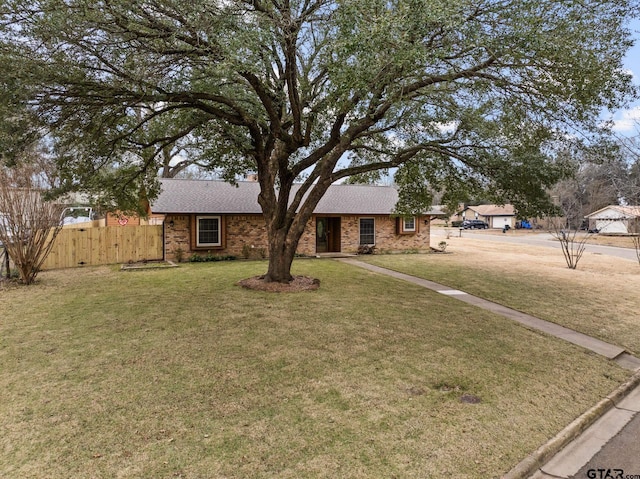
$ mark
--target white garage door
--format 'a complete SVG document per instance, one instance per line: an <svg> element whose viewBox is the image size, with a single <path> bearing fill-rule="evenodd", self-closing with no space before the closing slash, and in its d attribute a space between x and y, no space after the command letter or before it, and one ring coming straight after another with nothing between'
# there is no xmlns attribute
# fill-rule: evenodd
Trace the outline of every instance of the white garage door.
<svg viewBox="0 0 640 479"><path fill-rule="evenodd" d="M494 216L493 219L492 224L493 228L497 228L500 229L504 228L505 225L509 225L511 228L511 217L509 216L503 216L505 217L498 216Z"/></svg>
<svg viewBox="0 0 640 479"><path fill-rule="evenodd" d="M602 220L596 220L596 227L600 232L607 233L628 233L627 229L625 225L622 221Z"/></svg>

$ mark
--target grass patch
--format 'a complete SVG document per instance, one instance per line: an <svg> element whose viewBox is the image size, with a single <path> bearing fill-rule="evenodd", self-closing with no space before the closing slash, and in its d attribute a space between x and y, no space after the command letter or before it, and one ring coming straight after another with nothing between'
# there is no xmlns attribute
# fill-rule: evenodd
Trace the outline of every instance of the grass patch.
<svg viewBox="0 0 640 479"><path fill-rule="evenodd" d="M587 243L608 246L628 248L635 249L633 242L633 237L629 236L610 236L603 234L595 234L597 235L592 235L587 239Z"/></svg>
<svg viewBox="0 0 640 479"><path fill-rule="evenodd" d="M453 238L447 251L454 254L442 255L423 255L408 257L388 255L362 258L371 263L437 282L493 301L621 346L635 354L640 354L640 318L637 311L640 286L640 269L637 263L608 256L586 253L575 270L568 269L559 250L542 247L525 246L507 243L495 243L485 240Z"/></svg>
<svg viewBox="0 0 640 479"><path fill-rule="evenodd" d="M290 294L268 294L236 287L236 281L264 272L265 262L189 264L175 269L122 274L111 267L43 272L37 285L27 288L10 288L0 292L0 476L16 478L169 477L201 478L436 477L480 478L498 477L629 376L620 368L575 346L526 330L502 318L417 287L328 260L297 261L293 272L319 278L322 285L318 291ZM480 398L478 405L460 402L464 394Z"/></svg>

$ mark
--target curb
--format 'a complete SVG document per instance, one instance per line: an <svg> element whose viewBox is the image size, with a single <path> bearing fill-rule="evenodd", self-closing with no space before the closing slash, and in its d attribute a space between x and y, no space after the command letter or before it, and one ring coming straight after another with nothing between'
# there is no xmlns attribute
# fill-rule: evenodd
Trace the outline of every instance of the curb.
<svg viewBox="0 0 640 479"><path fill-rule="evenodd" d="M527 479L548 462L555 455L613 407L640 384L640 369L628 380L599 402L572 422L555 436L528 456L502 477L502 479Z"/></svg>

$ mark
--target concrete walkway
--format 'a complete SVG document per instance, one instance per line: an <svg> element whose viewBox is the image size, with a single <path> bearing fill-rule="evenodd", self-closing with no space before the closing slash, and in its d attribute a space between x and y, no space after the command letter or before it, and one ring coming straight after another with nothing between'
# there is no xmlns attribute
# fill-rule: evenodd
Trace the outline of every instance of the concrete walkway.
<svg viewBox="0 0 640 479"><path fill-rule="evenodd" d="M623 348L558 325L446 286L427 280L362 262L353 258L342 258L337 260L347 264L412 283L503 316L519 323L528 328L538 330L580 346L614 361L624 368L636 372L630 380L570 424L562 431L512 469L503 477L510 479L583 479L583 475L576 475L581 468L589 467L594 461L598 461L598 454L609 454L612 449L618 454L624 454L608 444L614 438L620 435L627 425L634 426L636 420L632 422L640 410L640 359L627 353ZM585 477L594 477L591 472Z"/></svg>
<svg viewBox="0 0 640 479"><path fill-rule="evenodd" d="M640 369L640 359L630 355L622 348L570 329L504 306L434 282L406 274L373 265L351 258L345 258L338 261L369 270L373 272L386 275L418 285L425 288L506 317L532 329L538 330L580 346L615 361L623 368L634 371Z"/></svg>

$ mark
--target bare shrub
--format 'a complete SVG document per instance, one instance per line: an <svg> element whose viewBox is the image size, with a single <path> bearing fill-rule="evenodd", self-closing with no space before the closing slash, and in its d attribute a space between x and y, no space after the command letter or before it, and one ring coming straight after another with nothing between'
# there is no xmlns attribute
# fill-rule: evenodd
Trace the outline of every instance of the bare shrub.
<svg viewBox="0 0 640 479"><path fill-rule="evenodd" d="M10 167L0 167L0 241L6 249L19 274L21 281L26 285L33 283L61 228L61 206L45 199L45 195L48 184L42 170L33 162Z"/></svg>
<svg viewBox="0 0 640 479"><path fill-rule="evenodd" d="M576 229L572 229L566 226L566 222L565 218L554 217L549 219L550 234L559 242L567 265L571 269L575 269L585 250L587 241L590 235L588 232L581 233Z"/></svg>

